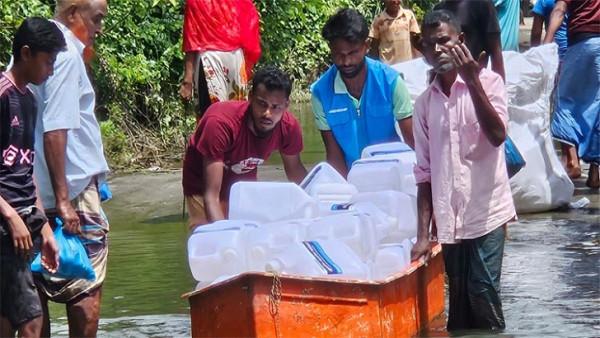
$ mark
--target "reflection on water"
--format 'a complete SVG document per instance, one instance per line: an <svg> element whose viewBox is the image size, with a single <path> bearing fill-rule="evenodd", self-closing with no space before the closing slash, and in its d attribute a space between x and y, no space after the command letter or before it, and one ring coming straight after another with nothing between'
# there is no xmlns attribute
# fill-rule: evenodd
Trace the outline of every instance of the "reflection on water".
<svg viewBox="0 0 600 338"><path fill-rule="evenodd" d="M502 295L509 327L509 331L525 335L551 337L590 337L597 336L600 329L600 228L597 214L590 217L579 217L559 213L542 217L533 217L522 221L519 225L512 227L511 239L507 246L503 275Z"/></svg>
<svg viewBox="0 0 600 338"><path fill-rule="evenodd" d="M193 288L194 284L187 264L186 251L187 230L181 218L182 204L180 172L154 175L133 175L114 178L111 183L116 197L105 206L111 225L108 275L103 294L102 317L99 336L104 337L190 336L190 327L187 302L179 297ZM502 296L507 326L502 336L528 337L594 337L600 332L600 229L598 208L579 211L561 212L524 216L509 229L509 239L506 244L502 281ZM303 126L305 150L302 158L307 165L324 159L322 142L319 133L315 128L309 105L296 103L291 108ZM61 306L51 305L54 336L67 336L65 312ZM447 336L441 321L425 335L430 336ZM273 166L268 166L261 177L282 177L282 170L273 170ZM270 164L279 164L279 155L271 158ZM471 335L484 336L476 332Z"/></svg>

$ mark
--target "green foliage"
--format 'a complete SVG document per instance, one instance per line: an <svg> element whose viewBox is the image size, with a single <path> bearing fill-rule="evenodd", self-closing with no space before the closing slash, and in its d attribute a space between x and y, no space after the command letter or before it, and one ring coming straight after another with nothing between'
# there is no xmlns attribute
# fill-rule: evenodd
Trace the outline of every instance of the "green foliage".
<svg viewBox="0 0 600 338"><path fill-rule="evenodd" d="M0 0L0 69L4 69L8 63L12 49L12 42L14 33L25 17L32 16L36 16L49 17L51 13L50 7L45 1L24 1Z"/></svg>
<svg viewBox="0 0 600 338"><path fill-rule="evenodd" d="M296 83L296 88L305 86L322 72L329 63L329 53L327 43L321 38L321 28L329 16L342 7L351 7L355 8L365 15L369 22L381 9L381 0L307 0L303 1L287 0L263 0L256 3L261 15L261 35L263 46L262 62L280 66L289 73Z"/></svg>
<svg viewBox="0 0 600 338"><path fill-rule="evenodd" d="M354 8L364 15L369 23L383 8L383 0L306 0L302 1L292 0L262 0L256 2L257 7L261 14L261 35L263 47L262 63L276 64L286 70L296 82L296 89L307 94L308 84L315 80L330 63L328 46L321 36L321 28L325 23L328 17L344 6ZM422 18L425 11L431 9L437 0L405 0L404 4L413 10L418 18Z"/></svg>
<svg viewBox="0 0 600 338"><path fill-rule="evenodd" d="M106 149L113 167L133 167L163 164L180 159L186 135L192 131L195 120L178 98L179 83L183 72L183 56L181 50L181 35L184 0L120 0L110 2L109 14L105 20L104 33L95 44L97 57L92 66L93 81L97 92L97 114L100 120ZM296 92L307 93L307 87L328 65L328 49L320 34L321 28L328 17L341 7L352 7L364 14L369 22L382 8L382 0L254 0L261 17L261 35L263 51L261 64L276 64L288 72L296 82ZM52 17L54 0L0 0L0 70L6 66L10 57L12 38L15 30L25 17L36 16ZM429 9L436 0L405 0L420 19L424 10Z"/></svg>
<svg viewBox="0 0 600 338"><path fill-rule="evenodd" d="M178 157L182 150L185 137L193 128L193 117L184 115L185 109L178 97L179 81L183 67L181 48L182 3L174 0L155 0L151 1L122 0L111 2L103 33L97 44L98 61L94 65L95 80L98 91L98 111L102 117L112 122L122 133L104 133L108 143L115 145L122 144L121 134L126 136L127 147L123 147L124 156L111 155L112 164L122 166L142 165L148 166L170 161Z"/></svg>

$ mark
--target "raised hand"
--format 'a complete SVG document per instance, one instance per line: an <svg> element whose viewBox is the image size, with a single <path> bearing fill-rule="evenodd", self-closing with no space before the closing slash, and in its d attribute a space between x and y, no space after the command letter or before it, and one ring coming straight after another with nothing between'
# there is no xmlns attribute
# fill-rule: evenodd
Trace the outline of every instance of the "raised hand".
<svg viewBox="0 0 600 338"><path fill-rule="evenodd" d="M485 51L480 54L477 61L474 59L466 45L463 43L458 43L452 47L448 50L448 54L453 58L453 61L459 74L463 80L468 81L473 80L479 77L479 74L485 63L485 59L488 57Z"/></svg>

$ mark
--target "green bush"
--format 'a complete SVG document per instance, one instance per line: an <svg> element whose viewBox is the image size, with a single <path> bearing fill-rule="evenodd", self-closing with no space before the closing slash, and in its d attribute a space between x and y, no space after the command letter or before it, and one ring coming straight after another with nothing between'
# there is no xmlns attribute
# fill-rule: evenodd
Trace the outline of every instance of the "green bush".
<svg viewBox="0 0 600 338"><path fill-rule="evenodd" d="M133 168L172 163L181 158L185 137L193 130L195 118L178 98L178 90L183 68L183 58L181 50L181 31L183 15L183 0L120 0L111 2L103 34L96 43L97 58L92 67L93 81L97 91L97 114L100 120L108 157L113 168ZM370 20L381 11L382 0L254 0L261 15L261 27L263 54L260 64L276 64L288 72L296 82L296 95L307 92L307 87L328 64L328 47L320 36L320 30L326 19L340 7L355 7ZM24 18L33 15L51 17L54 5L53 0L0 0L0 68L4 69L10 58L12 35ZM408 2L419 18L436 1L432 0L417 0Z"/></svg>

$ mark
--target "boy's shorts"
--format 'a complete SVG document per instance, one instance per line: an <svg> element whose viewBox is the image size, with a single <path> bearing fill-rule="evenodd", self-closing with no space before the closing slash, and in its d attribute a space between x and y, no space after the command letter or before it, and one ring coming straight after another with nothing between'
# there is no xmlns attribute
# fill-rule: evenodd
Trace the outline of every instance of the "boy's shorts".
<svg viewBox="0 0 600 338"><path fill-rule="evenodd" d="M15 330L25 323L42 315L42 309L40 300L35 286L30 268L31 257L24 257L15 253L10 234L0 234L0 316L7 318ZM32 234L32 240L36 239L40 229L46 221L45 216L36 207L28 209L28 213L21 215ZM0 227L6 227L4 220L0 220L3 224Z"/></svg>

